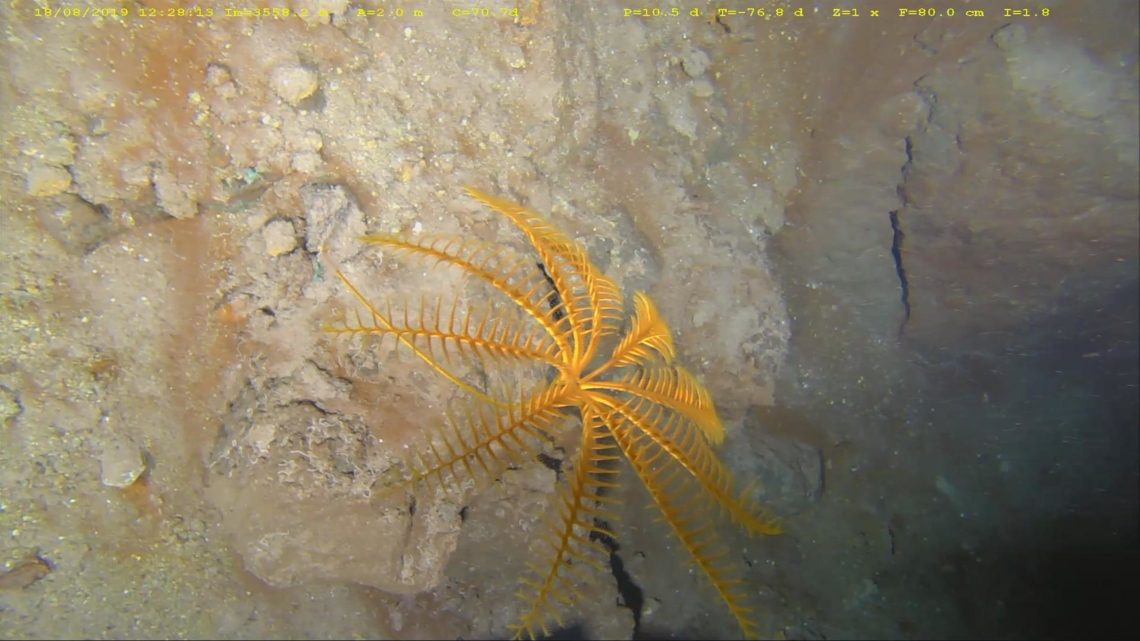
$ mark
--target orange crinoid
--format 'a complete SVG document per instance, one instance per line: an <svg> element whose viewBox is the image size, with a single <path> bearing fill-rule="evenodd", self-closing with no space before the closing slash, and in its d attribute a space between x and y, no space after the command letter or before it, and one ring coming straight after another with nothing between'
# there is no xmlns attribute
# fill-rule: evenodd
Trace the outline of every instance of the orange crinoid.
<svg viewBox="0 0 1140 641"><path fill-rule="evenodd" d="M780 527L741 492L713 449L724 439L724 430L708 390L677 362L671 331L652 302L643 292L634 292L629 322L621 290L590 261L584 248L533 211L470 188L466 192L513 222L532 244L538 259L472 238L434 235L377 234L363 237L364 241L428 263L452 265L504 295L521 313L505 317L461 305L458 293L450 302L420 303L419 311L392 313L392 304L374 305L338 269L337 274L367 311L324 328L335 335L381 339L392 337L465 392L449 411L443 426L427 435L422 448L409 450L392 489L426 481L456 489L464 480L494 481L509 462L536 457L542 443L563 438L568 430L580 430L576 458L563 468L544 536L543 555L532 563L518 595L527 601L521 618L514 627L516 637L548 635L550 620L561 624L561 609L583 597L575 587L575 577L589 567L601 570L608 551L601 541L613 535L606 524L616 519L612 490L618 485L619 460L627 460L667 521L749 638L758 634L739 569L712 525L719 512L753 534L777 534ZM481 368L541 365L547 368L546 383L526 391L465 381L460 370L472 362Z"/></svg>

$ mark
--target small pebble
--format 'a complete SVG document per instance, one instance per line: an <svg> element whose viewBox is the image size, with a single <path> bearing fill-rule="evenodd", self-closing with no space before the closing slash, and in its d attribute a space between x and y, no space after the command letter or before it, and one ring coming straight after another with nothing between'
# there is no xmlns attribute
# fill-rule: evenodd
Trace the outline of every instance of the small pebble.
<svg viewBox="0 0 1140 641"><path fill-rule="evenodd" d="M318 85L318 76L312 71L299 65L286 65L277 68L272 72L270 83L274 91L285 101L294 107L317 91Z"/></svg>
<svg viewBox="0 0 1140 641"><path fill-rule="evenodd" d="M681 58L680 63L683 70L689 77L696 78L704 74L707 69L710 62L710 56L703 50L696 47L685 52Z"/></svg>
<svg viewBox="0 0 1140 641"><path fill-rule="evenodd" d="M507 43L502 46L501 53L503 58L507 65L515 69L522 69L526 67L526 61L524 53L520 46L514 43Z"/></svg>
<svg viewBox="0 0 1140 641"><path fill-rule="evenodd" d="M69 171L61 167L40 164L36 164L28 172L26 178L27 193L34 197L50 197L66 191L71 186L72 177Z"/></svg>
<svg viewBox="0 0 1140 641"><path fill-rule="evenodd" d="M1010 51L1025 44L1028 38L1026 29L1024 25L1013 23L1005 26L994 32L991 38L995 45L1000 49L1006 51Z"/></svg>
<svg viewBox="0 0 1140 641"><path fill-rule="evenodd" d="M206 75L206 81L209 86L213 87L217 87L231 81L232 75L228 68L220 64L212 63L207 66Z"/></svg>
<svg viewBox="0 0 1140 641"><path fill-rule="evenodd" d="M109 133L103 115L96 113L90 113L86 115L87 131L88 135L98 137Z"/></svg>
<svg viewBox="0 0 1140 641"><path fill-rule="evenodd" d="M269 222L264 228L262 233L266 244L266 250L269 255L275 257L291 252L297 247L296 231L291 221L280 219Z"/></svg>
<svg viewBox="0 0 1140 641"><path fill-rule="evenodd" d="M145 458L142 451L137 447L127 442L114 441L107 444L101 457L102 483L108 487L123 488L130 486L142 475L146 468Z"/></svg>
<svg viewBox="0 0 1140 641"><path fill-rule="evenodd" d="M166 171L155 170L152 179L155 190L157 204L162 211L175 218L182 219L194 217L198 212L197 202L193 195L185 185L179 182Z"/></svg>
<svg viewBox="0 0 1140 641"><path fill-rule="evenodd" d="M52 570L51 565L37 554L26 559L8 564L0 572L0 590L22 590L48 575Z"/></svg>

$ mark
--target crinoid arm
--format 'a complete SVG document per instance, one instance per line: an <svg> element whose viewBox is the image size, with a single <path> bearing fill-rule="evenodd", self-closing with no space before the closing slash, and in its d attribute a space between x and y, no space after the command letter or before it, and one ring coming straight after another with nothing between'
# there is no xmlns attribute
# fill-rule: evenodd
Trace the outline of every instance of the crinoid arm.
<svg viewBox="0 0 1140 641"><path fill-rule="evenodd" d="M503 365L541 363L555 366L559 363L557 342L535 325L525 320L492 315L491 311L462 306L457 296L447 301L441 298L429 300L422 296L417 306L404 299L394 310L390 300L385 300L383 307L372 303L338 270L337 275L355 296L364 309L364 313L354 312L324 326L324 331L335 336L383 342L387 337L398 341L439 373L472 396L493 404L495 400L463 381L456 371L459 362L491 362Z"/></svg>
<svg viewBox="0 0 1140 641"><path fill-rule="evenodd" d="M661 316L651 299L642 292L634 292L634 311L630 328L610 356L605 366L607 368L618 368L629 366L649 365L658 360L671 365L676 354L670 328Z"/></svg>
<svg viewBox="0 0 1140 641"><path fill-rule="evenodd" d="M545 275L531 259L494 245L475 239L444 235L425 234L413 238L398 234L373 234L361 238L365 243L386 247L396 255L422 260L427 266L450 265L488 284L501 292L541 326L547 336L560 351L569 351L569 343L564 336L568 333L567 323L558 322L556 311L545 304L552 296ZM371 307L367 301L338 269L338 275L365 307Z"/></svg>
<svg viewBox="0 0 1140 641"><path fill-rule="evenodd" d="M746 639L759 638L759 629L752 615L753 609L748 603L749 597L744 585L741 569L715 531L716 513L707 499L707 493L699 491L689 480L689 471L673 455L670 450L642 431L620 413L614 412L609 422L610 432L674 532L721 597L736 620Z"/></svg>
<svg viewBox="0 0 1140 641"><path fill-rule="evenodd" d="M715 446L723 441L724 429L708 391L686 370L679 366L660 365L627 370L621 377L614 381L601 381L588 383L590 388L628 394L672 409L686 416L698 429L698 433Z"/></svg>
<svg viewBox="0 0 1140 641"><path fill-rule="evenodd" d="M699 427L688 417L664 404L642 397L630 397L622 403L613 398L606 400L624 420L622 428L635 430L637 437L630 442L642 449L652 449L657 457L666 457L675 467L676 471L687 472L678 479L703 493L703 503L718 508L752 535L760 534L771 535L780 533L778 522L767 516L757 503L749 499L750 491L737 492L732 474L724 465L703 436Z"/></svg>
<svg viewBox="0 0 1140 641"><path fill-rule="evenodd" d="M591 360L599 347L601 338L620 331L624 314L624 303L620 289L591 262L582 246L568 237L536 212L510 201L486 194L468 186L467 193L508 218L523 232L542 261L548 277L566 308L572 356L568 359L572 364L583 365Z"/></svg>
<svg viewBox="0 0 1140 641"><path fill-rule="evenodd" d="M603 419L587 409L583 417L583 427L579 453L567 482L559 485L555 503L556 510L545 516L547 528L540 540L540 562L528 563L529 572L522 580L522 587L517 594L524 603L524 612L517 624L511 626L516 639L551 635L550 622L562 626L562 611L569 606L590 596L582 594L577 585L609 572L605 562L610 551L590 534L613 535L599 523L615 521L617 515L605 506L617 503L608 493L617 487L615 480L617 469L608 464L620 458L612 439L608 438Z"/></svg>
<svg viewBox="0 0 1140 641"><path fill-rule="evenodd" d="M470 481L478 487L496 479L507 465L537 456L543 444L561 433L572 418L557 407L557 390L544 389L534 392L521 394L510 402L495 406L470 398L460 398L450 405L444 428L425 432L416 447L409 449L398 471L400 477L387 479L389 492L421 482L438 485L457 494L464 483Z"/></svg>

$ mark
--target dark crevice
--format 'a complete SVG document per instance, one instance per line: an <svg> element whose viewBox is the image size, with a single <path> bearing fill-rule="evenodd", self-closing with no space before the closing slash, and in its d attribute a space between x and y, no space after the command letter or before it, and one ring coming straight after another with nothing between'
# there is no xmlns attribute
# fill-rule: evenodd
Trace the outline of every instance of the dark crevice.
<svg viewBox="0 0 1140 641"><path fill-rule="evenodd" d="M538 461L543 464L547 468L556 472L557 478L561 478L562 467L563 459L557 458L554 457L545 453L539 453L537 456Z"/></svg>
<svg viewBox="0 0 1140 641"><path fill-rule="evenodd" d="M590 534L590 540L601 543L609 552L609 561L610 569L616 581L621 602L617 605L628 608L631 612L634 620L633 637L637 638L639 632L644 599L643 592L625 569L624 561L618 553L620 546L613 536L593 530ZM594 523L599 528L609 532L613 531L605 521L595 518Z"/></svg>
<svg viewBox="0 0 1140 641"><path fill-rule="evenodd" d="M540 270L542 275L549 285L552 291L545 299L549 306L553 320L558 323L566 317L566 308L562 294L559 290L554 280L551 276L542 261L535 264Z"/></svg>
<svg viewBox="0 0 1140 641"><path fill-rule="evenodd" d="M310 407L316 410L321 416L333 416L337 414L337 412L328 410L320 405L318 401L310 399L297 399L292 401L292 405Z"/></svg>
<svg viewBox="0 0 1140 641"><path fill-rule="evenodd" d="M644 604L644 596L642 591L625 568L625 562L619 554L620 546L613 534L613 530L605 520L595 517L593 520L595 528L589 535L590 540L598 542L606 548L611 573L615 578L621 602L617 605L630 609L634 623L632 638L638 638ZM599 468L612 469L616 467L616 461L610 460L598 461ZM599 486L596 491L600 497L610 493L610 488L606 486ZM609 444L614 444L612 436L602 439Z"/></svg>
<svg viewBox="0 0 1140 641"><path fill-rule="evenodd" d="M900 300L904 309L904 316L899 325L898 336L902 337L911 315L911 308L909 296L909 283L903 261L902 253L905 235L900 226L899 212L908 206L908 196L906 192L906 182L909 178L914 166L913 138L908 135L905 139L905 151L907 159L901 169L901 180L896 189L900 204L900 208L888 213L892 232L892 239L891 252L894 262L901 289ZM932 95L925 98L930 104L933 113L935 99Z"/></svg>
<svg viewBox="0 0 1140 641"><path fill-rule="evenodd" d="M911 308L909 298L909 285L902 257L902 248L905 236L899 225L898 210L889 213L893 237L891 251L894 261L901 288L901 294L900 299L904 308L904 318L900 324L898 334L902 336L911 314Z"/></svg>
<svg viewBox="0 0 1140 641"><path fill-rule="evenodd" d="M901 204L904 208L907 203L907 198L905 188L905 183L908 180L913 169L914 160L913 155L913 139L909 136L905 138L905 151L907 160L901 169L903 182L897 186L897 194L901 200Z"/></svg>

